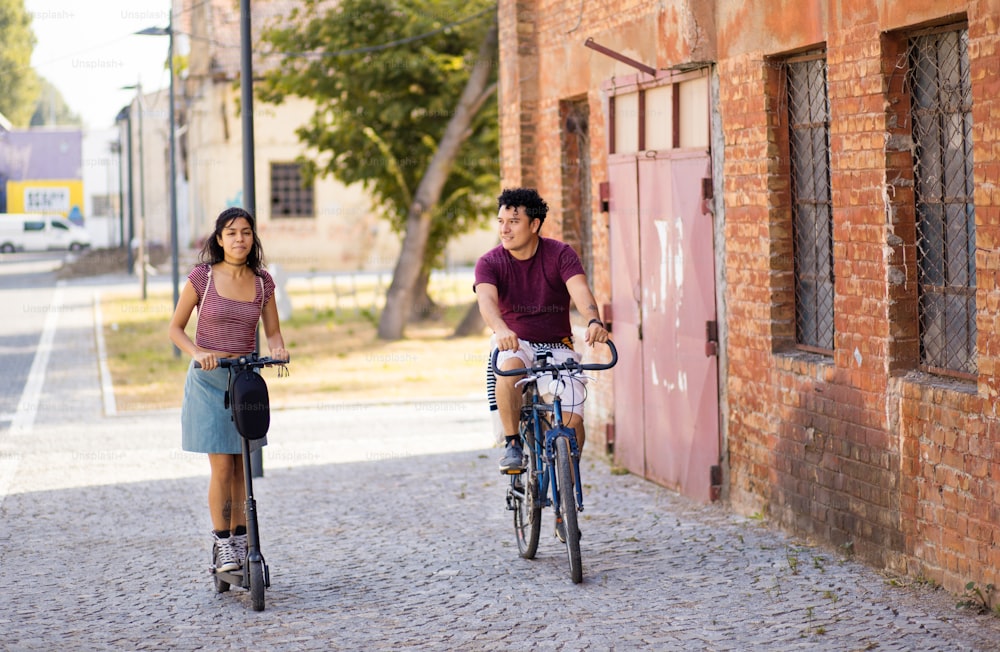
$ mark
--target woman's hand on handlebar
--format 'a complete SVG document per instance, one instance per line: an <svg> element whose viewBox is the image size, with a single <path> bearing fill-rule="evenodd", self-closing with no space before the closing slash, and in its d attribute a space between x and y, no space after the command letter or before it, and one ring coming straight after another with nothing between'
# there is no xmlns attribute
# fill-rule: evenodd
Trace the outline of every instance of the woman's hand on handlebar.
<svg viewBox="0 0 1000 652"><path fill-rule="evenodd" d="M290 359L290 355L286 348L277 348L270 351L270 356L273 360L280 361L288 362Z"/></svg>
<svg viewBox="0 0 1000 652"><path fill-rule="evenodd" d="M195 366L207 371L213 370L219 366L218 358L214 353L203 351L198 351L192 356L196 364Z"/></svg>

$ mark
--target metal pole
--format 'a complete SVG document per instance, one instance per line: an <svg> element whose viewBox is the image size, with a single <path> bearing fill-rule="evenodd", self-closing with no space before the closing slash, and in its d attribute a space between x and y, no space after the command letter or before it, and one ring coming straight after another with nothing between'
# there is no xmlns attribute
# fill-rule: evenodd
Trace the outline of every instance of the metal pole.
<svg viewBox="0 0 1000 652"><path fill-rule="evenodd" d="M125 224L124 189L125 173L123 155L123 150L121 125L119 120L118 127L118 141L112 144L112 149L117 155L118 175L116 181L118 188L118 227L119 247L124 247L125 243Z"/></svg>
<svg viewBox="0 0 1000 652"><path fill-rule="evenodd" d="M240 71L243 165L243 201L244 207L256 221L254 154L253 99L251 8L250 0L241 0L240 5L241 9L240 20L241 44ZM263 477L263 465L261 449L252 452L253 462L253 469L252 477Z"/></svg>
<svg viewBox="0 0 1000 652"><path fill-rule="evenodd" d="M136 85L138 100L137 104L138 112L138 140L140 191L140 217L139 244L138 248L141 290L141 295L143 300L147 299L146 249L146 232L145 228L146 220L145 186L144 165L144 134L143 115L144 111L141 80Z"/></svg>
<svg viewBox="0 0 1000 652"><path fill-rule="evenodd" d="M176 150L175 113L175 88L173 59L174 53L174 34L171 9L170 17L167 28L169 41L168 48L168 62L170 78L169 89L169 107L168 112L170 141L169 146L170 200L171 256L171 263L173 299L173 307L177 306L179 299L179 256L176 177ZM173 352L175 358L180 358L180 349L174 344Z"/></svg>
<svg viewBox="0 0 1000 652"><path fill-rule="evenodd" d="M127 174L128 202L128 225L126 246L127 248L127 273L130 275L134 274L134 259L132 245L134 238L135 225L134 221L135 211L135 201L133 177L133 168L134 164L133 149L132 116L132 108L130 105L126 116L127 134L127 162L128 167Z"/></svg>

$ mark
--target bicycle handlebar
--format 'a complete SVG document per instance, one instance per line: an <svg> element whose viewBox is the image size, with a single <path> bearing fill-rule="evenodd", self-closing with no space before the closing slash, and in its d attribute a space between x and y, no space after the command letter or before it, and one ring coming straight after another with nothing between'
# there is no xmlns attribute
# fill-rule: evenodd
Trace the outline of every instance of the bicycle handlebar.
<svg viewBox="0 0 1000 652"><path fill-rule="evenodd" d="M282 365L286 364L291 360L281 360L265 356L260 356L256 352L235 358L218 358L220 368L240 367L251 368L258 368L267 366ZM200 362L194 361L195 368L201 368Z"/></svg>
<svg viewBox="0 0 1000 652"><path fill-rule="evenodd" d="M612 358L609 363L579 363L571 358L560 364L552 364L536 365L505 371L497 368L497 359L500 349L494 349L491 356L491 367L496 375L503 376L510 376L525 375L531 372L539 373L565 371L589 371L606 370L615 366L618 360L618 356L616 348L611 340L607 340L606 343L611 350Z"/></svg>

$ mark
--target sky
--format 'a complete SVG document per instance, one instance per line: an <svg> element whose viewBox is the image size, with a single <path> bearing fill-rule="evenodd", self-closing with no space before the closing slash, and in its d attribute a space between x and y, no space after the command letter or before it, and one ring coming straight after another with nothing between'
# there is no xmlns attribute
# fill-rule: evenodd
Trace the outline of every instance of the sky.
<svg viewBox="0 0 1000 652"><path fill-rule="evenodd" d="M72 111L81 116L87 129L96 130L111 127L119 111L134 98L136 90L121 88L141 82L143 93L169 87L169 74L166 67L169 40L167 36L143 36L134 32L150 27L167 27L171 0L25 0L25 8L32 17L32 28L37 39L31 62L35 70L58 88ZM174 46L180 51L183 45L178 37Z"/></svg>

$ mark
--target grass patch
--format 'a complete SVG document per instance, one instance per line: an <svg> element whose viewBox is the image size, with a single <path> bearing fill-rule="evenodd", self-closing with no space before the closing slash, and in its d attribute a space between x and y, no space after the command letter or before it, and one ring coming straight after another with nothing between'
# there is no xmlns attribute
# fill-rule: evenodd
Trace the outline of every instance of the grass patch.
<svg viewBox="0 0 1000 652"><path fill-rule="evenodd" d="M407 327L407 339L395 342L383 342L376 337L377 316L374 308L356 304L344 306L334 292L311 288L289 291L294 314L282 323L282 333L292 357L289 376L278 379L275 369L265 369L273 407L306 407L333 401L388 400L484 395L488 337L451 338L451 334L470 304L457 303L462 294L449 288L431 288L431 294L443 309L439 317ZM181 405L184 379L190 359L185 353L176 358L166 332L172 312L170 294L150 294L147 300L111 295L101 297L108 362L118 409L124 411L175 408ZM196 321L193 317L186 330L193 336Z"/></svg>

